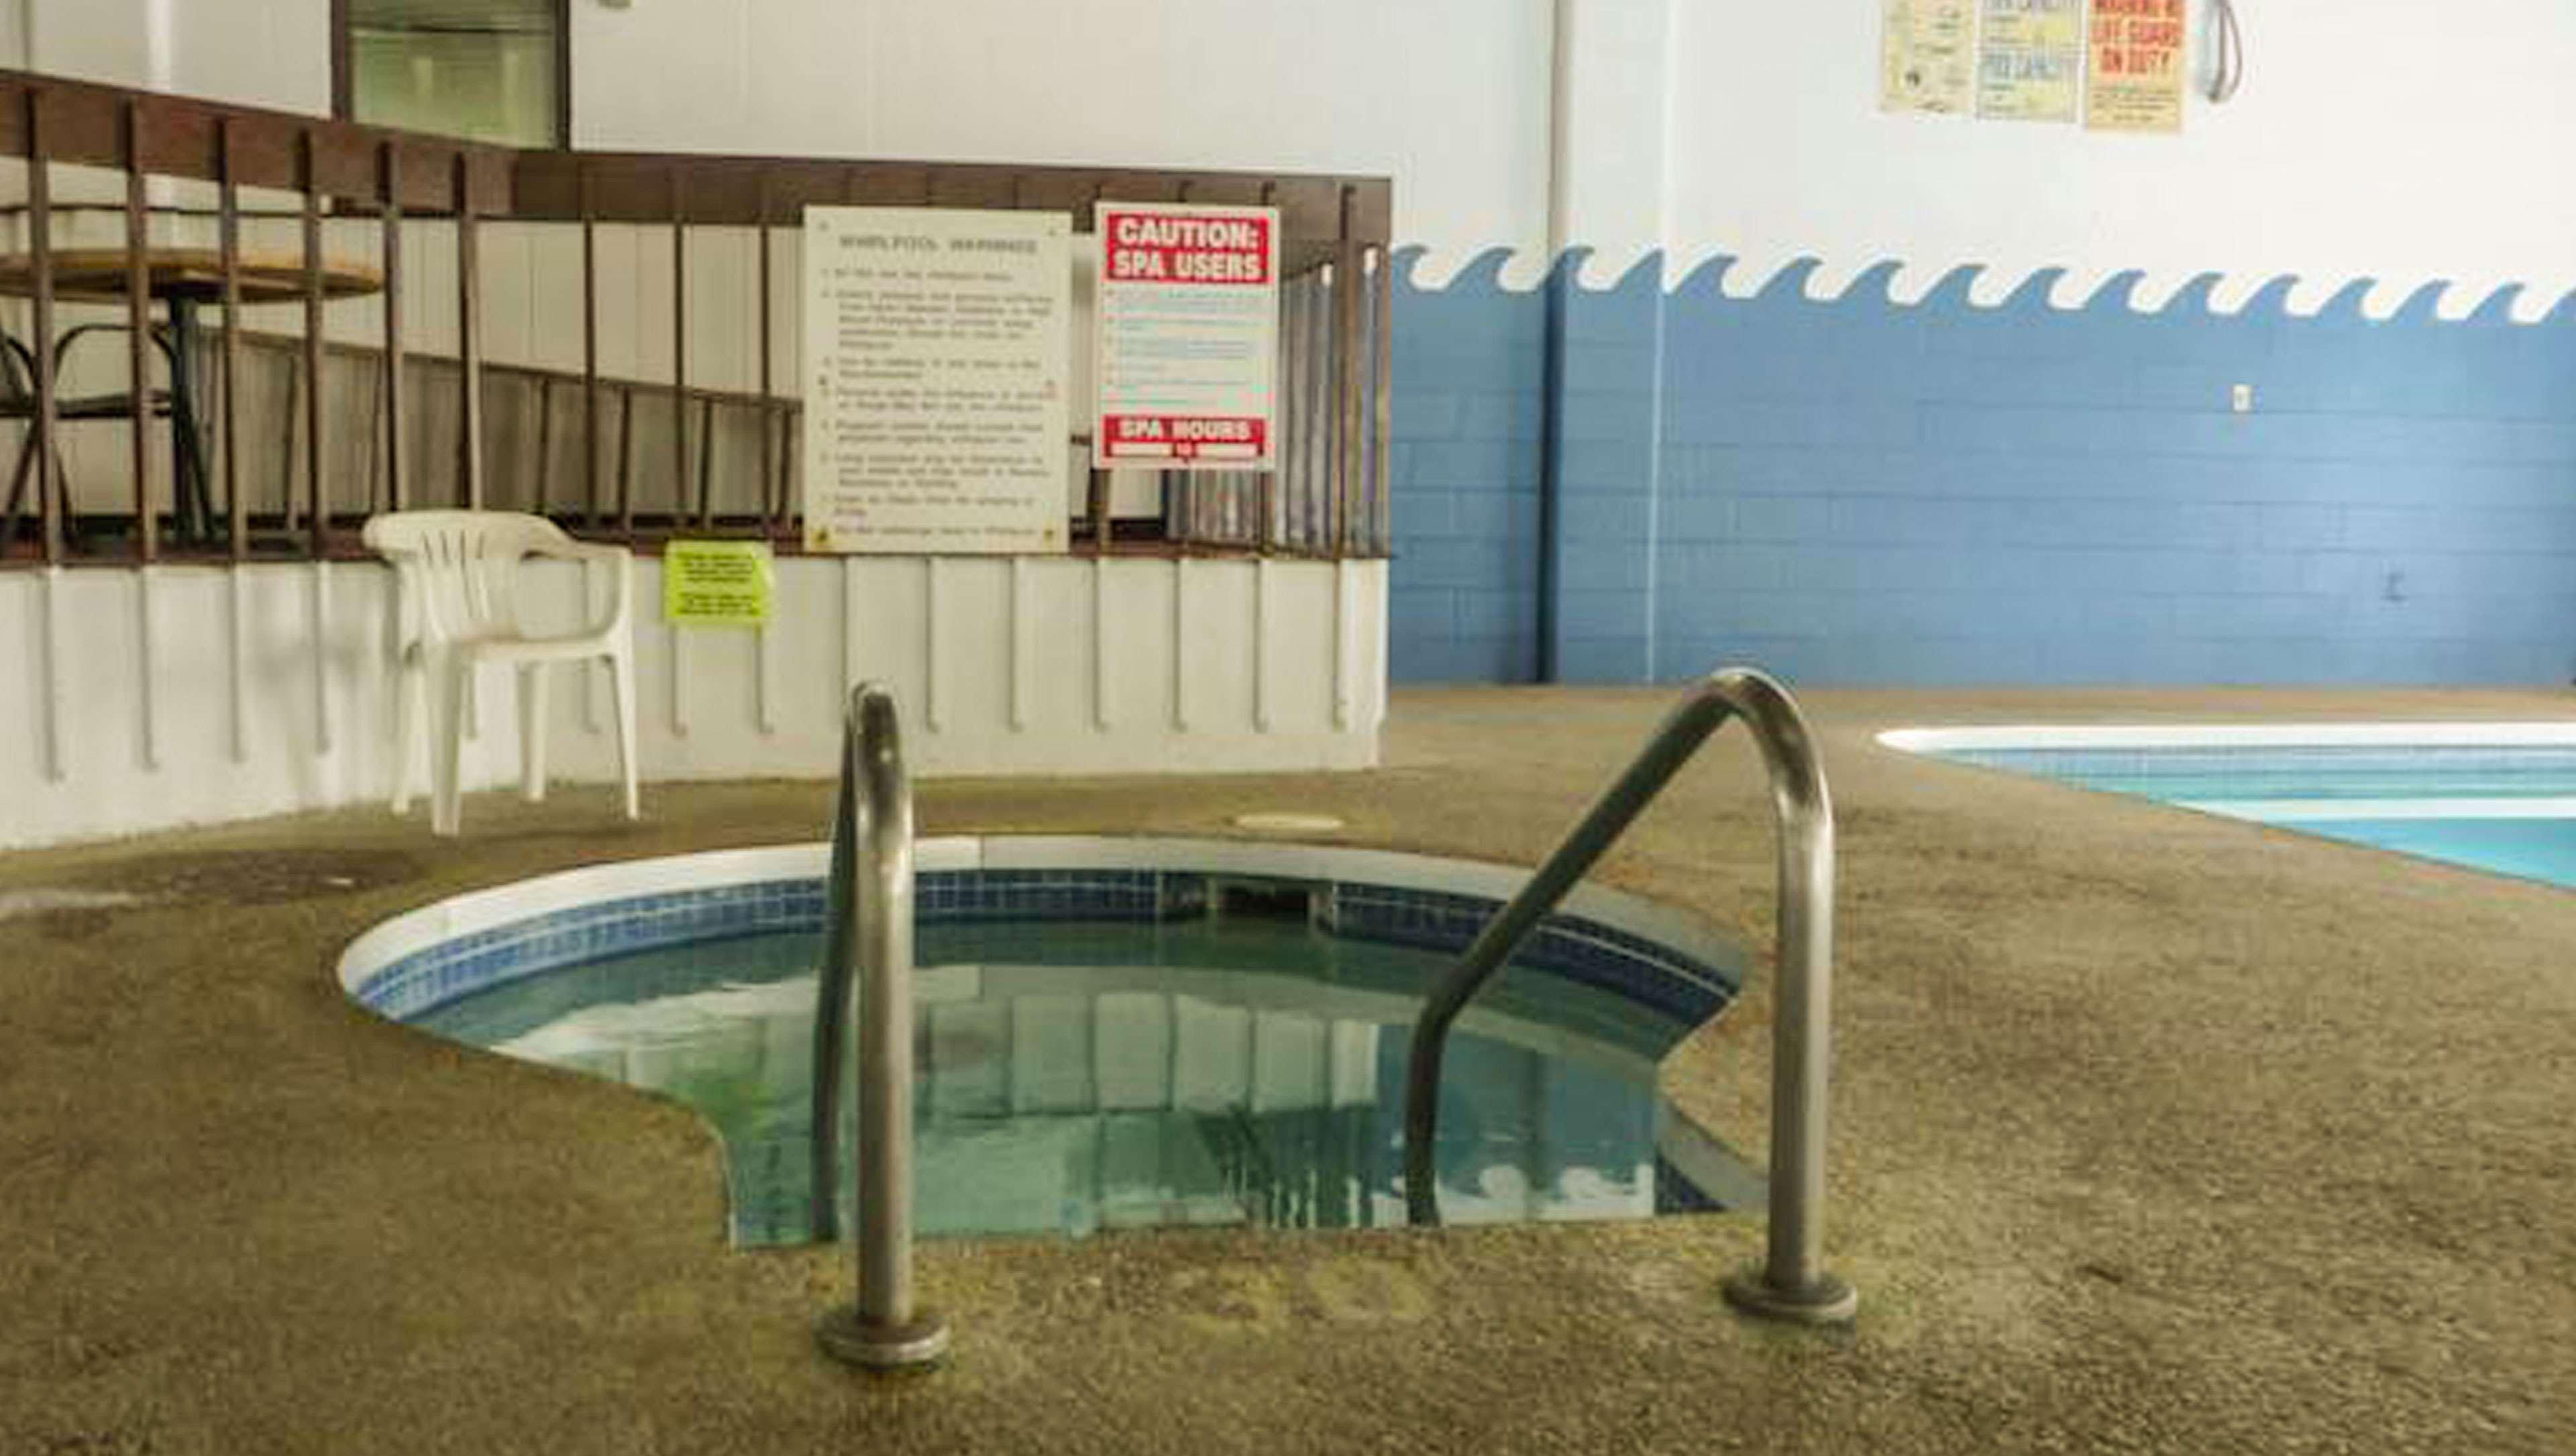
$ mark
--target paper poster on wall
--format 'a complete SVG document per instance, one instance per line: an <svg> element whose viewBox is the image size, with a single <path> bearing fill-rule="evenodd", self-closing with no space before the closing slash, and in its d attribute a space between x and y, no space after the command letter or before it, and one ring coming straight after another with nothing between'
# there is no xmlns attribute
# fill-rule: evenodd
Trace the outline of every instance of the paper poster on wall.
<svg viewBox="0 0 2576 1456"><path fill-rule="evenodd" d="M813 207L805 211L803 497L809 550L852 553L1029 553L1062 551L1066 541L1065 465L1069 431L1070 218L1042 212Z"/></svg>
<svg viewBox="0 0 2576 1456"><path fill-rule="evenodd" d="M2076 119L2084 44L2084 0L1983 0L1979 40L1977 113L1980 118L2070 122Z"/></svg>
<svg viewBox="0 0 2576 1456"><path fill-rule="evenodd" d="M1881 109L1962 115L1971 104L1974 75L1974 0L1883 0L1881 75Z"/></svg>
<svg viewBox="0 0 2576 1456"><path fill-rule="evenodd" d="M774 570L771 549L766 542L730 540L671 540L664 545L662 564L664 621L676 626L762 626L770 622L774 597Z"/></svg>
<svg viewBox="0 0 2576 1456"><path fill-rule="evenodd" d="M1272 208L1104 203L1094 207L1100 251L1095 338L1094 465L1100 468L1266 470L1274 467L1280 271L1278 212Z"/></svg>
<svg viewBox="0 0 2576 1456"><path fill-rule="evenodd" d="M2087 85L2087 126L2095 130L2175 132L2182 128L2186 26L2184 0L2093 0Z"/></svg>

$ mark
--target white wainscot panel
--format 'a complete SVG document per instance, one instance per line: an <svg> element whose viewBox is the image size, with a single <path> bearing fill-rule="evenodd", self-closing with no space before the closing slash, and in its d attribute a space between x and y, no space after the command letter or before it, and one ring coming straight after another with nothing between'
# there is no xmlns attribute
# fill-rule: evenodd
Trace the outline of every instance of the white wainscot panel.
<svg viewBox="0 0 2576 1456"><path fill-rule="evenodd" d="M660 619L658 561L636 563L639 741L646 780L831 776L847 687L864 679L888 683L902 702L908 760L917 774L1291 771L1372 766L1384 701L1384 564L1291 562L865 557L780 560L776 620L766 629L674 629ZM0 572L0 847L26 846L351 804L391 794L394 619L390 573L371 564ZM616 767L606 683L598 669L554 667L548 755L558 781L610 782ZM470 788L515 785L519 767L515 675L487 669L476 686L463 767ZM533 567L526 611L539 631L570 627L605 584L566 564ZM415 768L415 814L425 815L426 764Z"/></svg>

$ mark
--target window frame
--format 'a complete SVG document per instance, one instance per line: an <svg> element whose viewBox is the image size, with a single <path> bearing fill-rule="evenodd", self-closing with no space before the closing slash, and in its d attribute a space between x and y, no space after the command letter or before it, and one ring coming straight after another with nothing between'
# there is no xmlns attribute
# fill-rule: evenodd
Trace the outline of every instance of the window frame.
<svg viewBox="0 0 2576 1456"><path fill-rule="evenodd" d="M555 93L549 149L562 150L571 147L572 129L571 0L552 0L557 44L555 48ZM332 115L338 120L355 122L354 103L355 68L352 62L352 29L351 0L330 0L330 30L332 73Z"/></svg>

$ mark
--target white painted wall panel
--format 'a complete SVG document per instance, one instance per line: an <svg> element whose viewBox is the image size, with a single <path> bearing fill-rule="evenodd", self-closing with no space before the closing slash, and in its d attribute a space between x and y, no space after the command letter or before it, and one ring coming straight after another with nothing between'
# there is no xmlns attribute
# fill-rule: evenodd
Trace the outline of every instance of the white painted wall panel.
<svg viewBox="0 0 2576 1456"><path fill-rule="evenodd" d="M1091 569L1087 563L1030 561L1023 572L1025 632L1029 648L1021 668L1025 685L1022 711L1025 724L1018 732L1094 733L1092 651L1094 635Z"/></svg>
<svg viewBox="0 0 2576 1456"><path fill-rule="evenodd" d="M1331 683L1320 670L1273 676L1275 721L1267 733L1253 726L1250 703L1252 569L1247 562L1191 563L1186 637L1172 638L1172 562L1116 560L1105 567L1113 700L1108 728L1094 719L1091 561L1033 558L1021 574L1031 601L1020 728L1011 723L1010 564L995 559L943 561L937 634L927 632L925 560L897 558L782 560L768 729L761 720L758 634L740 629L699 629L679 638L659 619L657 562L637 563L640 750L647 779L826 776L836 772L844 684L855 674L891 683L903 704L908 759L918 773L1238 771L1366 767L1374 762L1384 669L1376 625L1386 606L1383 562L1342 567L1364 617L1352 727L1329 727ZM368 563L322 567L329 599L317 639L311 564L242 568L242 757L234 759L233 571L169 566L153 571L151 704L159 766L146 766L142 725L146 704L140 572L99 568L56 575L61 651L48 670L45 573L0 575L0 848L47 843L352 803L388 795L392 784L389 572ZM603 782L615 772L606 700L560 668L550 707L549 756L558 780ZM1268 649L1290 663L1325 660L1334 565L1277 562ZM519 760L514 677L493 670L477 687L479 735L466 746L468 784L515 784ZM550 565L532 583L532 622L543 628L573 619L580 573ZM1193 705L1186 731L1170 718L1176 661ZM60 716L61 781L47 778L47 723ZM936 720L925 690L934 649L940 666Z"/></svg>
<svg viewBox="0 0 2576 1456"><path fill-rule="evenodd" d="M1168 571L1136 570L1131 563L1108 562L1100 582L1101 626L1094 640L1100 666L1102 716L1113 731L1152 731L1169 723L1174 710L1168 656L1149 649L1161 639L1172 616L1173 578Z"/></svg>

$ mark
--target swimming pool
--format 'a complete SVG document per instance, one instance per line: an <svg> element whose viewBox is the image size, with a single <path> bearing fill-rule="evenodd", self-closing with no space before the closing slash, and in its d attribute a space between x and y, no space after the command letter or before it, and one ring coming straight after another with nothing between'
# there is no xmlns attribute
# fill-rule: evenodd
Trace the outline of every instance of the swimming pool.
<svg viewBox="0 0 2576 1456"><path fill-rule="evenodd" d="M1888 746L1959 762L2033 775L2559 886L2576 887L2576 723L2465 723L2457 724L2179 725L1909 729L1879 735Z"/></svg>
<svg viewBox="0 0 2576 1456"><path fill-rule="evenodd" d="M1068 1233L1151 1225L1359 1226L1404 1223L1400 1138L1407 1039L1426 981L1445 968L1519 876L1489 867L1392 855L1182 842L1096 841L1081 865L1071 844L924 842L916 936L916 1218L924 1234ZM343 961L342 982L362 1003L441 1036L674 1096L707 1118L725 1147L734 1239L751 1245L807 1238L812 1037L823 846L603 867L433 906L370 932ZM1671 1045L1732 1000L1744 973L1735 947L1680 916L1590 889L1544 929L1462 1021L1445 1067L1437 1161L1443 1218L1459 1222L1637 1217L1743 1204L1761 1197L1761 1179L1661 1101L1655 1067Z"/></svg>

